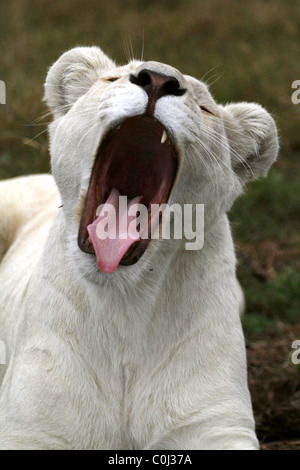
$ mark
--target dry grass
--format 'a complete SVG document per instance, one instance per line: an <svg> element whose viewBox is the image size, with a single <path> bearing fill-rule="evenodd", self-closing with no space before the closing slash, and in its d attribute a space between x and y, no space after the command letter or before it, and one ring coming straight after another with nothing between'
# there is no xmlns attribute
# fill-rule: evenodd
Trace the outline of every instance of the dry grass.
<svg viewBox="0 0 300 470"><path fill-rule="evenodd" d="M256 0L246 2L217 0L130 0L90 1L75 0L63 2L59 0L16 0L10 2L0 1L1 66L0 77L7 85L7 105L0 108L0 178L27 172L44 171L48 168L46 134L36 138L37 144L30 145L29 141L46 127L32 124L46 111L41 102L45 74L48 67L65 50L79 44L84 45L99 44L113 58L122 63L127 61L129 54L140 58L144 49L144 58L170 63L184 72L201 78L204 74L209 82L217 82L211 87L216 99L222 101L247 100L260 102L273 112L281 130L281 139L284 150L298 150L300 146L298 131L300 120L300 111L291 101L291 82L299 77L298 54L298 45L300 41L300 12L296 2Z"/></svg>

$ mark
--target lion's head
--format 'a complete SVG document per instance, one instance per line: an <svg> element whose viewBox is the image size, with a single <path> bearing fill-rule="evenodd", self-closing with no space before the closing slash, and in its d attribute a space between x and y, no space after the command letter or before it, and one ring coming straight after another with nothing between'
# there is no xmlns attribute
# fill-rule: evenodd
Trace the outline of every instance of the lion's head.
<svg viewBox="0 0 300 470"><path fill-rule="evenodd" d="M258 104L242 103L223 106L217 104L204 83L180 72L171 66L156 62L132 61L124 66L118 67L97 47L79 47L65 53L50 69L45 83L45 98L55 118L50 127L50 143L52 170L61 194L65 223L69 244L77 261L94 272L97 268L94 255L95 245L89 236L88 227L97 218L96 211L98 206L115 197L114 190L132 200L139 197L148 208L153 203L205 204L205 226L207 234L229 208L247 181L266 173L277 155L278 147L276 128L272 117ZM137 269L136 266L149 266L149 260L161 255L162 251L181 249L182 241L140 240L135 242L123 253L115 255L116 244L108 249L121 269Z"/></svg>

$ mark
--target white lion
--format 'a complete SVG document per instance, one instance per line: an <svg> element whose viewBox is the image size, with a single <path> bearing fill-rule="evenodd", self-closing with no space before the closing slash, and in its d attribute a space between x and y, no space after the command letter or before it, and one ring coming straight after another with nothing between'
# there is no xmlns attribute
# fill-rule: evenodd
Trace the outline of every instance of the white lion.
<svg viewBox="0 0 300 470"><path fill-rule="evenodd" d="M45 86L45 98L54 116L50 129L50 147L53 178L49 175L23 177L0 182L0 284L1 288L0 339L6 344L7 367L0 390L0 449L258 449L247 381L245 349L239 314L240 293L235 274L236 262L230 229L226 213L249 179L265 174L276 157L278 150L276 127L270 115L257 104L244 103L221 106L214 101L205 84L163 63L133 61L119 68L98 47L80 48L65 53L50 69ZM89 235L87 227L95 221L97 206L113 197L114 188L130 199L142 196L145 203L205 204L205 222L204 247L198 251L185 251L184 239L139 240L127 247L122 240L100 245Z"/></svg>

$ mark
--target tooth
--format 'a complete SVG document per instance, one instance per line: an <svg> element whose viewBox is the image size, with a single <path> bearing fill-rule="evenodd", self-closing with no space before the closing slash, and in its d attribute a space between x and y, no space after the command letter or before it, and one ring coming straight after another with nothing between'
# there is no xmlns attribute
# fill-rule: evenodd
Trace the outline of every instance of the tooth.
<svg viewBox="0 0 300 470"><path fill-rule="evenodd" d="M167 134L165 130L163 130L163 133L161 139L161 143L163 144L167 139Z"/></svg>

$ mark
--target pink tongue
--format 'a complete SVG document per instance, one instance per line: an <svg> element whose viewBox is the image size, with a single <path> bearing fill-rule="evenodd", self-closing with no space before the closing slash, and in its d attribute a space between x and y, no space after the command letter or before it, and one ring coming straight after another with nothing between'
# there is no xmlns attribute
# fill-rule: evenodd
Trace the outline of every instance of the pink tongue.
<svg viewBox="0 0 300 470"><path fill-rule="evenodd" d="M134 204L138 204L143 196L139 196L129 201L128 205L125 203L126 197L120 201L119 198L120 195L118 190L113 188L99 215L94 222L87 227L95 252L97 260L97 264L100 270L106 273L110 273L116 270L122 258L133 243L141 238L132 222L136 217L128 215L129 208Z"/></svg>

